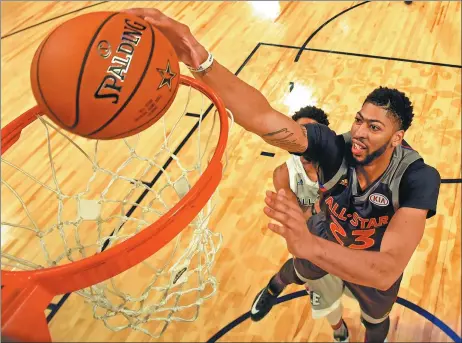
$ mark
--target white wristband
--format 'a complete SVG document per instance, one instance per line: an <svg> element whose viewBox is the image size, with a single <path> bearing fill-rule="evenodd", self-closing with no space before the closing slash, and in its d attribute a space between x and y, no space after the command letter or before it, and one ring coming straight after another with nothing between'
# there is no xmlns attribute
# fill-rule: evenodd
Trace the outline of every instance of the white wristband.
<svg viewBox="0 0 462 343"><path fill-rule="evenodd" d="M189 70L193 72L199 73L204 71L208 69L212 64L214 60L213 56L209 51L208 53L208 57L205 62L202 63L198 68L194 68L187 65L186 65Z"/></svg>

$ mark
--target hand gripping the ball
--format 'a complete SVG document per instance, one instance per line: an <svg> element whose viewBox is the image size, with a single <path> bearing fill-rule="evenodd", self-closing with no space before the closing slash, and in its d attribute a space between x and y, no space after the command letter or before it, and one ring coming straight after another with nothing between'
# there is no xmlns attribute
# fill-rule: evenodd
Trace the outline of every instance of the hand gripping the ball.
<svg viewBox="0 0 462 343"><path fill-rule="evenodd" d="M192 34L188 26L173 19L164 14L160 10L149 8L132 8L124 11L133 14L142 18L160 30L167 38L173 46L180 61L189 66L195 68L199 67L208 57L208 52L197 40Z"/></svg>

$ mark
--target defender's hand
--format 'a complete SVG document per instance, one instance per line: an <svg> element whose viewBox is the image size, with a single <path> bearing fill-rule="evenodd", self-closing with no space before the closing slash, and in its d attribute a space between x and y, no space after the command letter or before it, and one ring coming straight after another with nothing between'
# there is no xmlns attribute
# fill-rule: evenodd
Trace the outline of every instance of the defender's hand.
<svg viewBox="0 0 462 343"><path fill-rule="evenodd" d="M188 26L181 23L167 16L157 9L149 8L135 8L125 10L123 11L140 17L150 23L162 32L171 43L173 46L180 61L194 68L198 67L208 58L208 53L204 47L200 44L192 34Z"/></svg>

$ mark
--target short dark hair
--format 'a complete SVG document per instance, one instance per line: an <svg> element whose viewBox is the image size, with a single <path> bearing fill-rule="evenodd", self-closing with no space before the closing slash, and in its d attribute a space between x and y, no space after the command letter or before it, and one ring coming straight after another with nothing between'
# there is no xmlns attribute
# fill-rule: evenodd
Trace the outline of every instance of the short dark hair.
<svg viewBox="0 0 462 343"><path fill-rule="evenodd" d="M329 126L329 122L327 116L327 114L321 109L314 106L307 106L302 108L293 115L292 118L295 121L302 118L306 118L315 120L318 123L322 124L326 126Z"/></svg>
<svg viewBox="0 0 462 343"><path fill-rule="evenodd" d="M368 103L378 106L386 110L394 116L398 120L400 129L406 131L410 126L412 122L414 114L413 113L413 108L412 104L410 100L404 93L399 91L400 90L384 87L379 87L372 91L367 97L363 104Z"/></svg>

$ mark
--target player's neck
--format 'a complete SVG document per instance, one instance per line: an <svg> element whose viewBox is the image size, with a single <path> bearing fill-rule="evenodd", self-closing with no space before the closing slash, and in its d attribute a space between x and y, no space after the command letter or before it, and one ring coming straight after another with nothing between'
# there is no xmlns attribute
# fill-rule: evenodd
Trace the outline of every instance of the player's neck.
<svg viewBox="0 0 462 343"><path fill-rule="evenodd" d="M390 151L385 151L382 155L375 159L374 161L367 165L361 165L356 167L356 171L359 184L361 189L364 190L370 185L383 175L389 164L393 153L392 149L388 150Z"/></svg>

